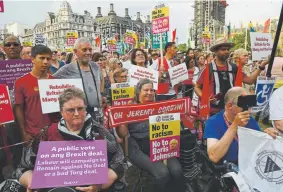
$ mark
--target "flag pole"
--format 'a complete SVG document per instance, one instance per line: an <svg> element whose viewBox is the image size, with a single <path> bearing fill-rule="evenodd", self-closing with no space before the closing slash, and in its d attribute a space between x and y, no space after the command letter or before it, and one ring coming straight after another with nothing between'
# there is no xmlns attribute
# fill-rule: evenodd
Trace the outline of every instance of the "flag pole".
<svg viewBox="0 0 283 192"><path fill-rule="evenodd" d="M275 37L272 50L270 58L270 60L266 74L267 77L271 77L271 72L274 60L279 39L282 26L283 18L283 2L282 5L279 19L278 23Z"/></svg>
<svg viewBox="0 0 283 192"><path fill-rule="evenodd" d="M245 50L247 50L247 39L248 27L246 28L245 37Z"/></svg>

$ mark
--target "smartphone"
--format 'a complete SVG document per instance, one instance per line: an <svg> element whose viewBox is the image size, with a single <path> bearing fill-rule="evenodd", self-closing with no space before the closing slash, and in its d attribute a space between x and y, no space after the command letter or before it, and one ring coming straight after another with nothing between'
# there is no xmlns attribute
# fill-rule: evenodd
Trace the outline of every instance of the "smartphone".
<svg viewBox="0 0 283 192"><path fill-rule="evenodd" d="M238 101L237 106L243 108L243 111L247 111L250 107L253 107L257 105L257 99L256 95L246 95L244 96L240 96L238 97Z"/></svg>

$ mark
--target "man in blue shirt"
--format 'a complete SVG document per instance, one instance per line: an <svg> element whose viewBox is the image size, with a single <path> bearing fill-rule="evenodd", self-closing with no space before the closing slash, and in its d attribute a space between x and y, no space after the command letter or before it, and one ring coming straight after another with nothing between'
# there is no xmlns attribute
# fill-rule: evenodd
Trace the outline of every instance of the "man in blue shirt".
<svg viewBox="0 0 283 192"><path fill-rule="evenodd" d="M237 132L238 126L252 129L256 130L261 131L260 127L253 117L250 116L250 111L243 111L242 107L237 107L238 97L242 95L247 95L246 89L239 87L232 87L226 94L224 100L225 107L224 110L209 118L206 123L204 134L204 138L207 139L207 149L210 160L215 163L223 162L224 160L238 164L238 141ZM263 131L268 134L274 138L280 134L276 130L272 128L268 128Z"/></svg>

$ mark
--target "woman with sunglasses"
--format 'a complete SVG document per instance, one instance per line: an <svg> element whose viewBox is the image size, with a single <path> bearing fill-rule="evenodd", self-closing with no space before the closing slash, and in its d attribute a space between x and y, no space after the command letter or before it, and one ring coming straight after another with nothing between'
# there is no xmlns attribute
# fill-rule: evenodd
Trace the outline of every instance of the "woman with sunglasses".
<svg viewBox="0 0 283 192"><path fill-rule="evenodd" d="M90 141L95 140L105 139L107 143L108 169L108 183L100 185L92 185L81 187L77 186L71 187L77 191L81 191L96 192L100 189L109 189L117 179L122 177L124 173L123 162L124 156L121 147L116 142L113 136L109 132L109 131L93 120L89 114L87 114L86 109L87 103L85 95L83 91L77 88L68 88L59 97L59 101L60 111L62 118L59 122L51 125L51 126L43 128L34 139L29 147L23 151L23 155L22 160L16 171L16 176L21 184L28 189L27 192L32 192L29 188L31 184L36 157L38 151L39 145L41 141L59 141L82 140Z"/></svg>
<svg viewBox="0 0 283 192"><path fill-rule="evenodd" d="M65 65L65 63L59 60L58 57L58 52L54 47L50 47L51 51L52 51L52 55L50 69L50 73L52 74L56 73L59 69Z"/></svg>

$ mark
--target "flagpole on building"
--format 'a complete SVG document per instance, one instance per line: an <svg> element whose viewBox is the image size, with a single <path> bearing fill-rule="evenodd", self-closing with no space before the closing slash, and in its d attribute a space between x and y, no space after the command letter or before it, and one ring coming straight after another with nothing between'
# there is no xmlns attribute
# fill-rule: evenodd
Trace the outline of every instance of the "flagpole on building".
<svg viewBox="0 0 283 192"><path fill-rule="evenodd" d="M270 60L266 74L267 77L271 77L271 72L274 60L279 39L282 27L283 17L283 2L282 5L279 19L278 23L275 37L273 45L273 48L271 53Z"/></svg>
<svg viewBox="0 0 283 192"><path fill-rule="evenodd" d="M245 37L245 50L247 50L247 39L248 27L246 28Z"/></svg>

